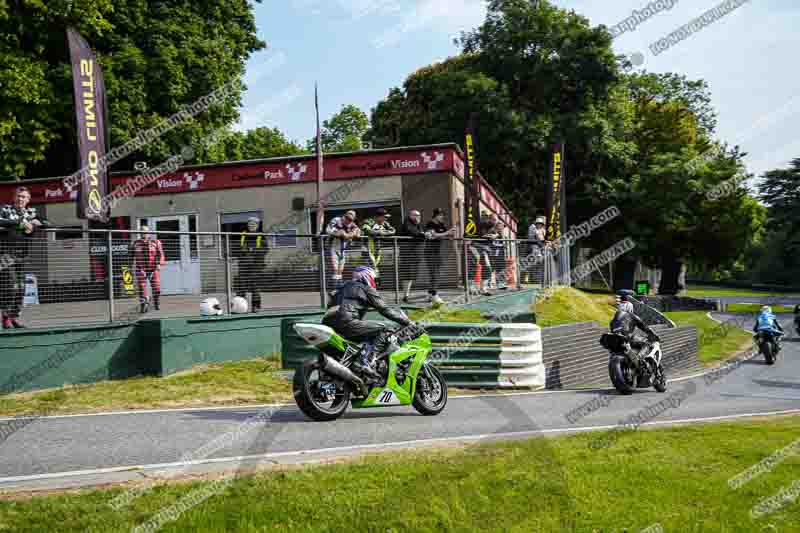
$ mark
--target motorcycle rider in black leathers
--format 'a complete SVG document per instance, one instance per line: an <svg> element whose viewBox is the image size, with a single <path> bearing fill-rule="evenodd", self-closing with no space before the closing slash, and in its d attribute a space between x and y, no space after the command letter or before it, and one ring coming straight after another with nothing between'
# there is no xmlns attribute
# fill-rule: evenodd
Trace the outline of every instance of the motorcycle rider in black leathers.
<svg viewBox="0 0 800 533"><path fill-rule="evenodd" d="M621 302L609 326L611 332L623 335L627 340L632 349L639 351L646 344L635 337L635 332L637 327L646 333L651 340L659 340L659 336L634 313L634 309L629 297L626 295L621 297Z"/></svg>
<svg viewBox="0 0 800 533"><path fill-rule="evenodd" d="M353 280L346 283L334 293L322 323L350 341L368 343L361 351L357 360L353 362L354 368L375 380L380 380L380 376L370 366L370 357L375 350L380 357L385 349L390 332L385 324L379 322L362 320L369 310L374 309L382 315L404 327L413 324L405 314L388 306L375 288L375 271L370 267L360 266L353 272Z"/></svg>

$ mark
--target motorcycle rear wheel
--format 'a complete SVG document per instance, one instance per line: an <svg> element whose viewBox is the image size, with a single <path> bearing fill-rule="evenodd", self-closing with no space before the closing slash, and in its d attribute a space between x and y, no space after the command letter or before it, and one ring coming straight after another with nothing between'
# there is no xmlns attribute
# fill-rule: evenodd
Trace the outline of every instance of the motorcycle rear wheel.
<svg viewBox="0 0 800 533"><path fill-rule="evenodd" d="M623 356L612 356L609 362L609 375L613 385L622 395L629 395L633 393L636 388L637 378L635 370L629 361Z"/></svg>
<svg viewBox="0 0 800 533"><path fill-rule="evenodd" d="M293 379L293 392L296 403L303 413L312 419L318 421L330 421L339 418L348 408L351 392L348 384L337 383L335 396L329 407L317 397L317 392L314 388L318 386L321 375L318 361L314 359L306 362L301 368L296 370ZM312 377L316 372L316 378Z"/></svg>
<svg viewBox="0 0 800 533"><path fill-rule="evenodd" d="M775 362L775 356L773 352L773 348L771 342L766 341L761 344L761 351L764 356L765 360L768 365L773 365Z"/></svg>
<svg viewBox="0 0 800 533"><path fill-rule="evenodd" d="M441 372L434 366L426 363L417 377L417 381L414 398L412 404L415 409L421 414L427 416L431 416L438 415L445 407L448 399L447 384ZM432 379L426 375L426 368ZM422 386L424 381L426 386Z"/></svg>

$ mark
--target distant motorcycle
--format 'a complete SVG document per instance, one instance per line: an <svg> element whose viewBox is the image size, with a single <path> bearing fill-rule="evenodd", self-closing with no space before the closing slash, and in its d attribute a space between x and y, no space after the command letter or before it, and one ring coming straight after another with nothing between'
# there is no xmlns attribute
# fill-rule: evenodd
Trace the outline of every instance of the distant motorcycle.
<svg viewBox="0 0 800 533"><path fill-rule="evenodd" d="M776 361L777 357L781 349L780 335L776 335L764 330L758 332L753 336L756 344L759 350L759 353L763 355L767 364L772 366Z"/></svg>
<svg viewBox="0 0 800 533"><path fill-rule="evenodd" d="M600 340L600 344L610 352L609 367L609 376L614 386L621 394L630 395L637 388L644 388L652 386L659 392L665 392L668 388L663 368L661 364L662 354L659 337L655 336L646 343L638 352L633 349L625 336L615 333L605 333Z"/></svg>

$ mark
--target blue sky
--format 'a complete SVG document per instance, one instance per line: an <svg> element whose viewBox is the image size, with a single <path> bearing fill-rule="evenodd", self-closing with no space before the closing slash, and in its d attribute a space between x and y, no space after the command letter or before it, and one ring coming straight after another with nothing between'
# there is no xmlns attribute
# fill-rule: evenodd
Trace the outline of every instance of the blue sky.
<svg viewBox="0 0 800 533"><path fill-rule="evenodd" d="M254 6L259 36L269 43L270 48L251 57L245 80L249 87L244 99L240 129L264 125L275 126L302 143L314 134L313 92L315 79L319 81L321 116L323 120L346 104L354 104L367 112L395 86L400 86L407 75L417 69L458 53L452 37L483 22L486 11L486 0L286 0L279 2L268 0ZM673 7L660 11L634 29L615 38L614 50L623 54L642 53L642 68L656 72L679 72L693 79L702 78L709 83L718 117L717 136L748 151L748 170L758 175L769 169L784 166L794 157L800 157L800 136L796 125L800 117L800 75L795 67L800 49L800 3L795 0L752 0L656 56L649 45L719 4L719 0L663 0ZM615 25L648 5L651 0L577 1L560 0L555 3L584 15L594 24Z"/></svg>

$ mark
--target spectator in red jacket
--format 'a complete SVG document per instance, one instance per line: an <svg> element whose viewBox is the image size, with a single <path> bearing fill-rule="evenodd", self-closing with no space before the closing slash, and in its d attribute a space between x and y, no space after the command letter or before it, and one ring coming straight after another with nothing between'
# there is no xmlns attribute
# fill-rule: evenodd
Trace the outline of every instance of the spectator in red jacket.
<svg viewBox="0 0 800 533"><path fill-rule="evenodd" d="M142 236L132 244L133 266L136 277L140 299L140 313L147 313L151 299L148 297L147 284L148 280L152 291L152 300L155 310L160 310L160 268L166 261L162 243L155 234L150 232L148 226L141 226Z"/></svg>

